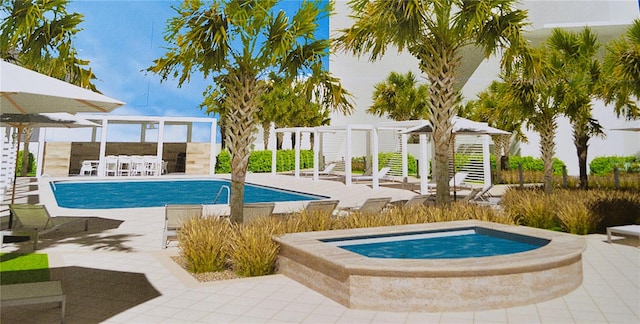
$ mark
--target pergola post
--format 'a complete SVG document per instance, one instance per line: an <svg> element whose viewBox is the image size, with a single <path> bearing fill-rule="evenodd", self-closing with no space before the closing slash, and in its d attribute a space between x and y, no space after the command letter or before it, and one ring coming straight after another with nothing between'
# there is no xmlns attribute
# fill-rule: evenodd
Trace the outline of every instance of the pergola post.
<svg viewBox="0 0 640 324"><path fill-rule="evenodd" d="M347 125L346 130L346 134L345 138L346 142L345 163L345 185L350 186L352 183L352 165L351 161L352 157L352 125Z"/></svg>
<svg viewBox="0 0 640 324"><path fill-rule="evenodd" d="M106 118L102 118L101 123L101 133L100 148L98 168L98 176L104 177L106 172L105 173L106 164L105 166L106 147L108 128L108 121Z"/></svg>
<svg viewBox="0 0 640 324"><path fill-rule="evenodd" d="M420 160L420 171L419 169L420 176L420 192L424 195L428 193L428 184L429 164L427 151L428 147L427 138L427 133L419 133L420 153L421 153Z"/></svg>
<svg viewBox="0 0 640 324"><path fill-rule="evenodd" d="M489 188L492 184L491 166L490 161L490 135L482 135L482 141L483 159L484 181L484 188Z"/></svg>
<svg viewBox="0 0 640 324"><path fill-rule="evenodd" d="M373 180L372 187L374 190L379 188L379 180L378 176L379 170L378 149L378 137L377 128L373 127L369 132L369 137L371 137L371 143L372 165L372 178Z"/></svg>
<svg viewBox="0 0 640 324"><path fill-rule="evenodd" d="M314 133L314 138L313 153L314 151L313 160L313 180L318 182L319 178L319 163L320 147L320 143L322 140L322 136L320 132L316 129L315 129L313 135Z"/></svg>

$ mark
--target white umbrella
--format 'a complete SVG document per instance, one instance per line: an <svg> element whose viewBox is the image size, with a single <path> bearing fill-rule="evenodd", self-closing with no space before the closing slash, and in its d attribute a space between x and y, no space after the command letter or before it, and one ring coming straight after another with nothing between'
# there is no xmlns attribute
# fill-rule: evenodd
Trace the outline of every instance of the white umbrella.
<svg viewBox="0 0 640 324"><path fill-rule="evenodd" d="M64 127L68 128L87 127L101 127L101 125L75 116L68 113L54 113L32 114L7 114L3 113L0 117L0 126L5 126L14 127L18 129L17 149L16 153L20 151L20 137L25 127ZM16 156L15 164L11 203L13 204L15 200L16 183L18 160Z"/></svg>
<svg viewBox="0 0 640 324"><path fill-rule="evenodd" d="M54 112L108 112L126 103L100 94L22 67L0 60L0 109L2 113L32 114Z"/></svg>

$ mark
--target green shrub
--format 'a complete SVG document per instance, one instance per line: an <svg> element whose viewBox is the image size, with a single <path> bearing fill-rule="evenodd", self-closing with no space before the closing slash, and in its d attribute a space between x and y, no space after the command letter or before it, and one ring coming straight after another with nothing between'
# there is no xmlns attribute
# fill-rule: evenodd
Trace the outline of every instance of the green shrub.
<svg viewBox="0 0 640 324"><path fill-rule="evenodd" d="M522 164L523 171L539 171L544 172L544 164L541 158L534 158L530 156L523 156L525 157L517 156L509 156L509 169L514 170L518 170L519 165ZM562 174L562 167L565 165L564 162L554 157L553 164L553 174Z"/></svg>
<svg viewBox="0 0 640 324"><path fill-rule="evenodd" d="M222 150L218 155L216 159L216 163L215 172L218 173L230 173L231 171L231 165L230 161L231 159L229 151L225 150Z"/></svg>
<svg viewBox="0 0 640 324"><path fill-rule="evenodd" d="M605 157L597 157L592 160L589 164L590 172L593 175L604 175L612 173L615 167L622 172L640 172L640 161L633 156L607 156Z"/></svg>
<svg viewBox="0 0 640 324"><path fill-rule="evenodd" d="M27 173L28 174L34 174L36 171L36 167L35 158L33 154L34 153L29 152L28 156ZM17 171L15 172L19 175L20 175L22 171L22 160L23 152L22 150L18 152Z"/></svg>
<svg viewBox="0 0 640 324"><path fill-rule="evenodd" d="M186 261L188 270L194 273L215 272L227 269L227 260L229 245L230 224L227 220L210 217L196 217L188 220L184 223L178 234L178 239L180 243L180 254Z"/></svg>

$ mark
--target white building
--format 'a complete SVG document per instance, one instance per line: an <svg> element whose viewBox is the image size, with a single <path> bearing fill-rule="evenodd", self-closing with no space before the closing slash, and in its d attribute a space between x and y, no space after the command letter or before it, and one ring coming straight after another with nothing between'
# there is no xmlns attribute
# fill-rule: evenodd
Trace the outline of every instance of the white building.
<svg viewBox="0 0 640 324"><path fill-rule="evenodd" d="M590 26L598 35L599 39L603 44L622 35L633 19L640 18L640 2L636 0L598 1L579 0L566 0L562 1L522 1L522 7L528 9L531 26L527 34L533 44L542 42L554 27L559 27L579 31L585 26ZM389 50L383 58L374 62L369 62L367 55L360 58L355 57L350 54L338 53L331 56L330 71L341 80L344 87L354 95L356 111L351 116L332 115L332 125L375 123L388 120L365 113L371 104L374 85L381 82L393 71L404 73L411 71L417 75L421 75L417 60L410 55ZM630 122L617 118L610 107L606 107L602 102L595 102L593 111L595 116L606 130L607 139L592 138L589 143L589 163L594 157L603 156L640 154L640 132L615 131L610 129L628 127L640 127L640 121ZM464 56L463 77L470 78L462 89L466 100L476 99L476 94L486 88L492 81L497 79L499 71L499 59L494 57L483 61L481 56L475 55ZM567 164L569 174L578 175L578 163L570 125L564 117L559 122L559 132L556 137L556 156ZM349 27L353 22L348 18L350 11L346 1L339 0L336 4L337 15L331 17L330 28L332 36L340 29ZM527 131L529 142L520 145L521 155L539 157L539 137L531 131ZM355 156L363 152L353 152Z"/></svg>

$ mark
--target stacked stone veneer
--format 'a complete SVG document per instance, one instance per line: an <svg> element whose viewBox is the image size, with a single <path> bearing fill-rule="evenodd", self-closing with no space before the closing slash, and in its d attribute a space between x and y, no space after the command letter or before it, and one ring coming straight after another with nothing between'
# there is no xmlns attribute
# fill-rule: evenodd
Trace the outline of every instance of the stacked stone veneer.
<svg viewBox="0 0 640 324"><path fill-rule="evenodd" d="M350 308L389 311L469 311L511 307L539 302L556 298L576 289L582 282L582 253L587 245L582 238L567 234L528 228L473 221L440 223L308 233L289 234L275 239L281 244L278 266L279 271L297 281ZM478 258L435 260L387 259L369 258L320 242L319 239L408 232L470 226L478 226L550 239L550 243L533 251L503 256Z"/></svg>
<svg viewBox="0 0 640 324"><path fill-rule="evenodd" d="M45 154L43 168L43 172L51 176L58 177L65 177L69 175L78 175L83 160L99 160L100 143L88 142L47 142L45 145ZM168 162L167 168L169 173L175 172L178 154L182 153L186 153L186 157L185 174L196 175L209 175L210 161L209 163L210 147L210 143L164 143L163 150L162 159ZM106 155L157 155L157 143L128 143L107 143L106 150Z"/></svg>

